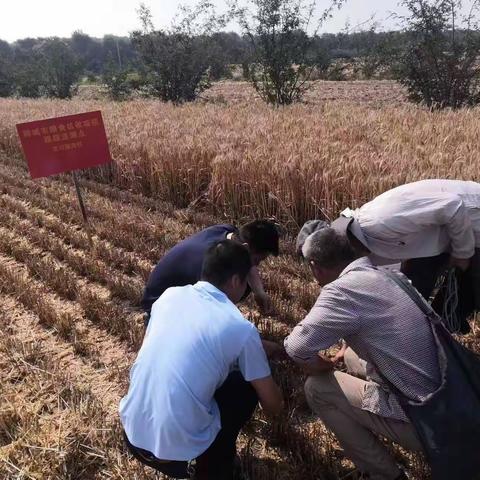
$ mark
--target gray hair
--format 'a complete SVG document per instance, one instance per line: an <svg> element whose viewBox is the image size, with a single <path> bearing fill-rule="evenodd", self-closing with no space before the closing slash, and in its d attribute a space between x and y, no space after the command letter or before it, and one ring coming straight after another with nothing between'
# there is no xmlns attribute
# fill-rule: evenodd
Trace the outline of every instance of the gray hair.
<svg viewBox="0 0 480 480"><path fill-rule="evenodd" d="M296 241L295 252L296 250L297 255L302 256L302 252L303 246L306 240L310 235L316 231L320 230L329 226L327 222L320 220L308 220L303 226L298 234Z"/></svg>
<svg viewBox="0 0 480 480"><path fill-rule="evenodd" d="M317 265L324 268L333 268L343 266L349 264L361 256L351 245L346 235L342 234L329 227L315 232L308 237L303 245L302 252L305 259L312 261Z"/></svg>

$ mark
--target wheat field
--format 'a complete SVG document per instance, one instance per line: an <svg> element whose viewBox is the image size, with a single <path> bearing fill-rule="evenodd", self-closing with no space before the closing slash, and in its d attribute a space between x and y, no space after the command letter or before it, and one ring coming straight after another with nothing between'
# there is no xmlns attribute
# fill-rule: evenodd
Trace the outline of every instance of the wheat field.
<svg viewBox="0 0 480 480"><path fill-rule="evenodd" d="M262 273L278 314L264 319L249 302L241 308L267 338L281 341L310 308L319 292L308 271L294 256L291 237L305 219L316 217L334 218L342 207L356 206L394 185L423 178L442 177L480 180L478 130L479 110L433 113L406 104L398 87L388 82L331 83L317 85L304 104L276 110L263 105L245 85L222 84L196 104L175 107L147 99L115 104L104 100L76 99L72 101L28 100L0 100L0 326L3 334L0 338L0 479L155 479L153 473L129 458L122 445L116 406L128 385L128 373L143 336L142 314L139 304L145 279L165 250L202 227L218 221L240 222L252 217L276 217L286 228L281 257L268 261ZM259 411L240 439L239 452L246 476L253 480L324 480L341 478L350 466L342 457L334 439L310 413L303 398L301 373L292 365L282 361L274 366L274 374L287 395L287 414L270 426ZM69 175L34 181L29 178L14 128L17 122L102 109L115 166L85 172L81 180L90 217L89 232L85 230ZM429 477L422 460L393 447L399 460L411 469L418 480ZM466 341L478 351L480 334L476 324Z"/></svg>

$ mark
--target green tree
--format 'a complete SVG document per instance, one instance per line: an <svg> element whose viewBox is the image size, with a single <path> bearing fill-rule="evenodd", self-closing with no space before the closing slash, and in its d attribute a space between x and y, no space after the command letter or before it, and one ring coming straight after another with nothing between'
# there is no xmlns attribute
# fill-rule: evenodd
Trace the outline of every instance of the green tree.
<svg viewBox="0 0 480 480"><path fill-rule="evenodd" d="M40 57L38 53L38 49L40 41L37 39L26 38L15 42L12 46L13 54L13 64L11 72L14 83L14 94L21 97L36 98L42 95L43 82L43 72Z"/></svg>
<svg viewBox="0 0 480 480"><path fill-rule="evenodd" d="M48 38L39 46L39 54L41 59L44 81L44 87L46 95L57 98L66 99L71 97L75 91L75 85L78 81L83 70L82 64L66 42L58 38Z"/></svg>
<svg viewBox="0 0 480 480"><path fill-rule="evenodd" d="M117 62L111 58L104 67L104 71L102 78L106 91L110 98L116 101L126 100L131 94L133 89L129 77L129 71Z"/></svg>
<svg viewBox="0 0 480 480"><path fill-rule="evenodd" d="M466 16L462 14L464 6L460 0L404 0L403 4L407 7L409 14L406 19L409 43L398 64L398 75L401 82L406 86L411 100L435 109L448 107L455 108L480 104L480 70L478 61L480 54L480 35L477 23L477 1L471 2L469 12Z"/></svg>
<svg viewBox="0 0 480 480"><path fill-rule="evenodd" d="M7 97L13 94L14 90L13 61L13 52L10 46L7 42L0 40L0 97Z"/></svg>
<svg viewBox="0 0 480 480"><path fill-rule="evenodd" d="M203 0L193 8L182 7L181 12L168 31L160 31L154 29L149 9L142 4L138 13L142 24L142 31L137 31L132 34L132 40L147 68L147 76L146 80L152 94L164 100L179 103L195 100L202 92L211 86L209 70L217 62L212 45L212 34L220 29L224 22L222 18L215 15L213 5L207 0Z"/></svg>
<svg viewBox="0 0 480 480"><path fill-rule="evenodd" d="M314 49L316 35L324 21L333 15L334 10L342 5L343 0L333 0L329 8L317 15L317 1L291 0L250 0L248 7L239 8L234 2L232 8L245 34L250 40L252 55L244 71L256 90L267 103L278 105L287 105L300 100L308 88L308 83L314 70L324 67L325 56ZM313 29L312 36L306 33Z"/></svg>

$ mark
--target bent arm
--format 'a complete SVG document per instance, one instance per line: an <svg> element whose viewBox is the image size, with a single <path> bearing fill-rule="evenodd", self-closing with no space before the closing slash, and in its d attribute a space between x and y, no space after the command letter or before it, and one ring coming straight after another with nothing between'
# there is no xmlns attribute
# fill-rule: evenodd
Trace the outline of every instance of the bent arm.
<svg viewBox="0 0 480 480"><path fill-rule="evenodd" d="M247 278L248 283L255 295L265 295L265 292L263 284L257 266L256 268L255 266L251 268Z"/></svg>
<svg viewBox="0 0 480 480"><path fill-rule="evenodd" d="M271 376L268 377L251 381L251 384L255 390L259 399L259 402L266 415L270 417L274 417L280 414L283 409L284 402L283 401L283 396L280 389Z"/></svg>
<svg viewBox="0 0 480 480"><path fill-rule="evenodd" d="M307 366L310 361L313 367L326 369L331 368L331 361L319 356L319 352L327 349L341 339L356 332L360 323L355 312L345 294L331 285L327 285L323 289L314 306L305 318L293 330L284 342L286 353L297 363L301 366Z"/></svg>
<svg viewBox="0 0 480 480"><path fill-rule="evenodd" d="M259 307L262 314L269 315L273 313L273 309L271 301L267 293L265 292L262 280L259 273L258 268L254 266L251 269L247 278L247 281L254 294L255 300Z"/></svg>

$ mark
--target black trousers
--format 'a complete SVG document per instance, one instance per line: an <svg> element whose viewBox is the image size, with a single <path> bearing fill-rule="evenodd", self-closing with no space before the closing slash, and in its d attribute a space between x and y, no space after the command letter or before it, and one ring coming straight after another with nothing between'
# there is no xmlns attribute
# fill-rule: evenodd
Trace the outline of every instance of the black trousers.
<svg viewBox="0 0 480 480"><path fill-rule="evenodd" d="M476 249L475 254L471 261L469 269L465 272L457 272L458 292L458 297L459 301L457 309L457 316L462 324L461 329L459 333L467 333L471 330L467 320L475 311L480 311L480 249ZM408 277L419 292L425 299L429 300L433 293L439 277L447 268L450 255L445 253L440 255L432 257L412 259L402 262L401 271ZM440 288L432 302L432 306L437 313L442 314L445 298L445 288Z"/></svg>
<svg viewBox="0 0 480 480"><path fill-rule="evenodd" d="M216 438L209 448L192 463L177 461L163 462L156 458L152 453L132 445L125 434L125 439L127 447L134 457L146 465L173 478L192 478L196 480L232 480L234 471L234 462L236 454L236 442L240 431L251 418L258 403L258 397L250 383L245 381L240 372L234 372L229 375L224 383L215 393L215 399L219 407L222 427Z"/></svg>

